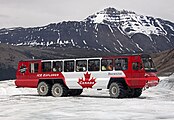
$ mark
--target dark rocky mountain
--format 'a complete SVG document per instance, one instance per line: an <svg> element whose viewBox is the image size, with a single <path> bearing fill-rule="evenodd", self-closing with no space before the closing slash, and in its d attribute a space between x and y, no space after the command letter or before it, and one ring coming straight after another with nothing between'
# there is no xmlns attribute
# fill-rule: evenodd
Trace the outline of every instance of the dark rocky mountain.
<svg viewBox="0 0 174 120"><path fill-rule="evenodd" d="M37 59L51 59L73 57L84 57L113 55L123 53L152 53L161 52L153 55L156 64L159 70L159 75L170 73L174 68L172 65L174 65L173 60L172 62L174 53L167 50L174 48L174 23L164 20L147 16L139 15L133 12L122 10L124 11L119 11L113 8L108 8L103 10L88 17L82 21L66 21L59 23L55 23L40 27L26 28L16 27L18 28L6 28L0 29L0 79L14 79L17 66L19 60L30 59L34 58Z"/></svg>
<svg viewBox="0 0 174 120"><path fill-rule="evenodd" d="M4 43L13 45L18 46L38 46L56 48L85 48L89 50L102 51L121 53L130 53L145 52L147 53L158 52L173 48L174 46L174 23L164 20L147 16L139 15L133 12L127 11L125 10L119 11L114 8L107 8L88 17L82 21L70 21L50 24L46 26L40 27L29 28L25 28L17 27L19 28L0 29L0 43Z"/></svg>

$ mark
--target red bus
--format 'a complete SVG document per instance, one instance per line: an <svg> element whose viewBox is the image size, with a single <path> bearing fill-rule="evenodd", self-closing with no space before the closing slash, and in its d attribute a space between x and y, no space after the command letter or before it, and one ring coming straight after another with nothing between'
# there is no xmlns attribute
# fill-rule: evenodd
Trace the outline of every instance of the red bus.
<svg viewBox="0 0 174 120"><path fill-rule="evenodd" d="M155 86L159 83L159 79L156 75L156 71L157 72L151 57L146 54L138 54L136 55L124 55L104 57L88 58L65 59L49 60L32 60L20 61L18 65L18 69L16 75L16 79L15 83L17 87L22 87L37 88L38 94L44 96L51 95L55 97L66 96L71 95L69 96L74 96L82 94L84 88L101 90L104 89L109 89L109 93L111 97L117 98L132 97L139 97L142 93L142 89L145 87L150 87Z"/></svg>

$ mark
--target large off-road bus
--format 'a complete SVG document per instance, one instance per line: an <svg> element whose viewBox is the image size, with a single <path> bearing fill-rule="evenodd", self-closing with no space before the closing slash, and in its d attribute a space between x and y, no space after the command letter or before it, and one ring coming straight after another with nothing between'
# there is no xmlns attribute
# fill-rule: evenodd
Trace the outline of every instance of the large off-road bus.
<svg viewBox="0 0 174 120"><path fill-rule="evenodd" d="M16 79L15 83L17 87L22 87L37 88L38 93L40 96L44 96L51 95L55 97L66 96L73 96L80 95L83 91L83 89L95 89L100 90L105 89L109 89L109 93L111 97L117 98L132 97L139 97L142 93L142 89L145 87L150 87L155 86L159 83L159 79L156 75L156 71L157 72L151 57L146 54L139 54L135 55L123 55L102 57L90 58L61 59L51 60L28 60L19 62L17 71L16 75Z"/></svg>

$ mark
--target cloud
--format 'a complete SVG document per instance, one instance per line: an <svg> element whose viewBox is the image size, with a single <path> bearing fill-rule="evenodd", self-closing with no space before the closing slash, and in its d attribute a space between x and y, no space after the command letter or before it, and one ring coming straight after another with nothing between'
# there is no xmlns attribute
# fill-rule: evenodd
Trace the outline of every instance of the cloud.
<svg viewBox="0 0 174 120"><path fill-rule="evenodd" d="M174 12L174 6L173 8L174 1L172 0L118 0L0 0L0 26L7 27L20 26L24 27L33 26L40 26L48 24L52 22L58 22L72 20L72 21L77 20L82 20L89 16L90 15L102 10L105 8L110 6L120 10L124 9L136 12L136 13L144 15L148 15L156 17L158 17L174 21L174 16L170 14Z"/></svg>
<svg viewBox="0 0 174 120"><path fill-rule="evenodd" d="M7 15L6 15L0 14L0 18L3 19L7 19L11 17Z"/></svg>

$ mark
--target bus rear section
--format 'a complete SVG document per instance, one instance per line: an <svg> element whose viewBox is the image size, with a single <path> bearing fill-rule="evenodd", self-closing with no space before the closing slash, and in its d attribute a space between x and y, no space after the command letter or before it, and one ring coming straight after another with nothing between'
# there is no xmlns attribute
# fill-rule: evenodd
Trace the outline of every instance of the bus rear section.
<svg viewBox="0 0 174 120"><path fill-rule="evenodd" d="M16 75L17 79L16 79L15 83L17 87L24 87L37 88L38 94L42 96L52 95L56 97L67 96L75 96L80 95L83 91L83 89L95 89L100 90L105 89L109 89L109 93L111 97L115 98L134 97L139 97L142 93L142 89L145 87L151 87L157 85L159 80L155 73L157 73L152 60L150 56L146 55L124 55L122 56L116 56L92 58L83 58L69 59L47 60L36 60L20 61L18 65L18 69Z"/></svg>

